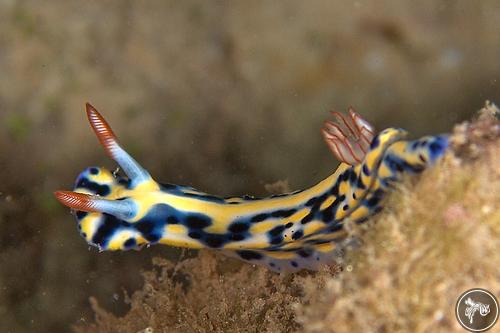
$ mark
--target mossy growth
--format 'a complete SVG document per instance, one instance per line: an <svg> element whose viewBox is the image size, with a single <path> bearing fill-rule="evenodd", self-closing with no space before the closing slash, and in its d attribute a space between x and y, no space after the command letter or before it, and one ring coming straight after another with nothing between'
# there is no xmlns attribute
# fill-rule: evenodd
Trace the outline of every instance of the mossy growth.
<svg viewBox="0 0 500 333"><path fill-rule="evenodd" d="M455 319L454 307L459 295L471 287L484 287L499 296L500 292L500 184L500 123L497 118L499 110L488 103L475 121L457 125L452 136L452 148L439 164L416 179L408 180L387 199L385 211L368 224L351 232L363 242L359 249L348 251L344 262L339 267L327 267L322 271L283 276L206 251L201 251L198 257L182 261L176 264L160 259L154 259L158 269L144 273L144 287L129 298L130 310L125 316L119 318L100 308L95 299L90 299L96 315L95 323L74 328L76 332L344 332L464 332Z"/></svg>

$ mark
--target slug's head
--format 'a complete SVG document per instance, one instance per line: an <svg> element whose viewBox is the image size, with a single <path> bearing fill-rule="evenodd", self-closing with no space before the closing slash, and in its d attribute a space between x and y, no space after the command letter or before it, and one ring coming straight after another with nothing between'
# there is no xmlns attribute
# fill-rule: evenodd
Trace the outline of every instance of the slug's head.
<svg viewBox="0 0 500 333"><path fill-rule="evenodd" d="M98 167L89 167L80 173L76 180L73 191L98 196L107 199L115 199L119 197L123 190L128 188L130 184L129 180L127 178L118 176L106 168Z"/></svg>
<svg viewBox="0 0 500 333"><path fill-rule="evenodd" d="M136 216L139 209L133 194L137 192L142 193L156 183L144 169L124 150L119 145L113 132L105 120L91 105L87 104L86 110L89 121L100 142L104 147L109 156L113 158L118 163L125 173L126 177L119 176L105 168L91 167L86 169L77 177L73 191L55 191L56 198L64 205L70 207L76 216L80 232L87 242L104 250L109 249L124 249L133 248L146 242L140 236L139 231L134 228L132 222Z"/></svg>

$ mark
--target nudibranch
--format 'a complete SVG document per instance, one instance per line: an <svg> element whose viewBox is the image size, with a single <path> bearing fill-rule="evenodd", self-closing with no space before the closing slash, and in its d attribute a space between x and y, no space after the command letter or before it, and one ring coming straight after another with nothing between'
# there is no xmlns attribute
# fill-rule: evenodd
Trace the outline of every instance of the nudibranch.
<svg viewBox="0 0 500 333"><path fill-rule="evenodd" d="M400 181L403 175L419 173L432 164L447 150L449 140L446 135L429 136L414 140L405 140L406 131L396 128L388 128L376 134L373 127L351 108L348 116L333 112L335 122L326 121L322 133L329 148L341 163L334 173L311 188L263 198L249 196L224 198L205 193L188 186L158 183L121 147L107 122L93 106L86 104L86 112L91 126L108 155L117 162L126 176L121 176L101 167L89 167L78 176L73 191L56 191L55 196L63 204L71 208L77 219L79 231L88 243L102 250L126 250L157 243L180 247L217 249L253 264L262 264L277 272L291 272L303 269L317 270L321 265L332 262L338 255L339 246L347 237L346 223L361 224L382 208L382 200L394 182Z"/></svg>

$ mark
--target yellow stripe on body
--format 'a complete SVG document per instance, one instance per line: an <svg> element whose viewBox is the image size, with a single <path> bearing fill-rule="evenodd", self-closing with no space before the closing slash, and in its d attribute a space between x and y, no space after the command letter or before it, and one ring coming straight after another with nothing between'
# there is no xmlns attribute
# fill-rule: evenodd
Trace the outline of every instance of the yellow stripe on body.
<svg viewBox="0 0 500 333"><path fill-rule="evenodd" d="M115 178L113 177L112 173L107 170L108 169L101 168L100 170L99 168L99 173L95 175L93 174L89 174L88 173L87 178L92 181L101 184L112 184L115 182Z"/></svg>
<svg viewBox="0 0 500 333"><path fill-rule="evenodd" d="M174 246L180 247L184 247L196 249L200 249L206 247L202 243L197 240L190 238L187 234L187 228L182 225L165 225L164 230L163 237L159 241L159 243Z"/></svg>
<svg viewBox="0 0 500 333"><path fill-rule="evenodd" d="M306 242L312 240L326 240L330 241L337 240L342 240L348 237L348 233L345 229L341 229L335 232L325 233L320 233L308 236L308 237L303 239L297 240L293 242L285 244L282 248L285 249L290 249L302 247L309 247L314 245Z"/></svg>
<svg viewBox="0 0 500 333"><path fill-rule="evenodd" d="M382 179L387 178L393 176L393 171L384 163L379 166L377 174L378 179ZM373 188L376 189L380 186L377 186ZM379 184L381 183L376 183Z"/></svg>
<svg viewBox="0 0 500 333"><path fill-rule="evenodd" d="M204 214L210 217L215 223L204 230L215 233L225 233L230 222L238 218L249 216L280 209L285 209L294 208L311 198L320 195L334 185L337 180L339 174L350 166L346 164L341 164L335 173L311 188L299 193L293 194L289 196L247 201L237 204L231 205L208 201L200 199L182 196L160 191L140 191L143 189L125 190L121 192L121 196L129 196L134 199L139 209L136 215L130 222L136 222L145 216L154 205L163 203L167 204L180 211ZM283 219L284 224L288 223L291 218ZM305 216L308 212L301 212Z"/></svg>
<svg viewBox="0 0 500 333"><path fill-rule="evenodd" d="M404 156L404 160L410 164L415 165L421 165L426 163L419 159L421 158L418 156L421 155L428 161L430 160L429 151L428 149L423 150L419 149L413 153L409 148L408 141L398 141L390 146L388 152L396 155L402 157ZM426 138L430 139L432 137L424 137L419 140L425 140Z"/></svg>
<svg viewBox="0 0 500 333"><path fill-rule="evenodd" d="M365 206L361 205L354 210L350 213L349 218L353 220L358 220L362 218L366 217L370 214L370 210Z"/></svg>
<svg viewBox="0 0 500 333"><path fill-rule="evenodd" d="M274 227L276 226L276 220L278 219L269 219L267 220L262 222L256 223L251 226L249 230L251 234L263 234L269 231Z"/></svg>
<svg viewBox="0 0 500 333"><path fill-rule="evenodd" d="M108 243L106 249L109 250L120 250L124 248L124 243L130 238L135 238L133 237L137 235L137 232L130 230L121 230L117 233L115 233Z"/></svg>
<svg viewBox="0 0 500 333"><path fill-rule="evenodd" d="M313 245L312 247L317 251L323 253L331 252L337 248L337 244L335 242L331 242L329 243Z"/></svg>
<svg viewBox="0 0 500 333"><path fill-rule="evenodd" d="M264 254L272 258L276 259L280 259L284 260L288 259L292 259L296 257L296 255L294 252L276 251L262 251Z"/></svg>
<svg viewBox="0 0 500 333"><path fill-rule="evenodd" d="M91 242L93 236L97 229L99 225L98 220L101 218L102 214L93 212L94 213L89 213L80 221L81 231L81 232L85 233L85 238L87 242Z"/></svg>

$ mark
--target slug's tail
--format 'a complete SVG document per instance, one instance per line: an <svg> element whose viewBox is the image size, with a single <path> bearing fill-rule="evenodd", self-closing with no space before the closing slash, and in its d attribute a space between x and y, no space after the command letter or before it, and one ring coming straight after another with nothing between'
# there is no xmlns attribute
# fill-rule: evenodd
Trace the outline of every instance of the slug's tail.
<svg viewBox="0 0 500 333"><path fill-rule="evenodd" d="M343 257L344 249L354 243L352 239L347 238L342 241L323 241L316 244L309 244L306 246L301 246L294 249L278 250L249 250L249 249L234 251L223 251L226 255L240 259L249 263L264 266L276 272L283 273L293 273L304 269L309 270L319 270L322 266L332 264L337 262Z"/></svg>

